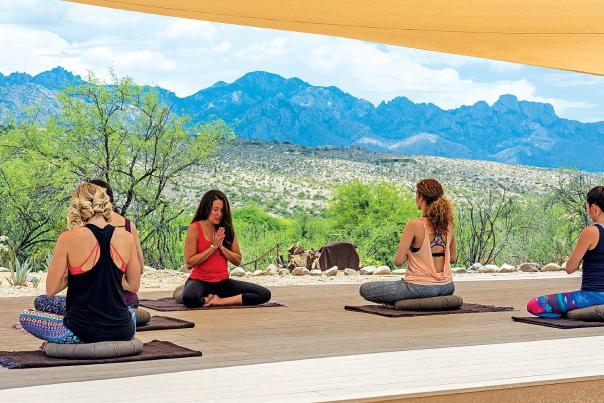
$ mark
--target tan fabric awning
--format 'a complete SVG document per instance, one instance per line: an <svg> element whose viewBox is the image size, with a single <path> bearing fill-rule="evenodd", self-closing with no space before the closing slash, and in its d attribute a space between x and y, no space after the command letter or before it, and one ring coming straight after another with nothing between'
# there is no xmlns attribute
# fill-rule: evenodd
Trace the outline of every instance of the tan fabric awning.
<svg viewBox="0 0 604 403"><path fill-rule="evenodd" d="M75 2L134 11L233 24L336 36L416 48L595 74L604 75L604 2L596 0L360 0L123 0L67 0Z"/></svg>

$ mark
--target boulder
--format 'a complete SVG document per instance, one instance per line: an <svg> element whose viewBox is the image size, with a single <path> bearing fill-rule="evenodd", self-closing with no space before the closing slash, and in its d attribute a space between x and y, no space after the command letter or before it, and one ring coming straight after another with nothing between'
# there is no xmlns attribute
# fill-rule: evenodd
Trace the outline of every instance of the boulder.
<svg viewBox="0 0 604 403"><path fill-rule="evenodd" d="M144 273L146 271L156 271L158 270L150 266L144 266L144 271L143 269Z"/></svg>
<svg viewBox="0 0 604 403"><path fill-rule="evenodd" d="M543 272L555 272L563 270L560 265L559 265L555 263L548 263L550 264L546 264L542 269Z"/></svg>
<svg viewBox="0 0 604 403"><path fill-rule="evenodd" d="M465 270L468 272L478 272L479 270L482 266L480 263L474 263Z"/></svg>
<svg viewBox="0 0 604 403"><path fill-rule="evenodd" d="M344 274L347 275L351 276L355 276L359 274L357 271L349 268L345 268L344 270Z"/></svg>
<svg viewBox="0 0 604 403"><path fill-rule="evenodd" d="M373 271L372 275L384 275L389 274L391 273L391 269L387 266L380 266Z"/></svg>
<svg viewBox="0 0 604 403"><path fill-rule="evenodd" d="M400 268L398 269L396 269L391 272L394 274L401 274L401 275L406 273L406 269Z"/></svg>
<svg viewBox="0 0 604 403"><path fill-rule="evenodd" d="M189 268L185 265L183 265L176 271L184 273L188 273L190 272Z"/></svg>
<svg viewBox="0 0 604 403"><path fill-rule="evenodd" d="M255 270L252 274L252 276L261 276L265 275L265 272L261 270L257 269L259 270Z"/></svg>
<svg viewBox="0 0 604 403"><path fill-rule="evenodd" d="M10 270L8 268L4 267L0 267L0 272L10 272Z"/></svg>
<svg viewBox="0 0 604 403"><path fill-rule="evenodd" d="M516 267L508 264L506 263L505 263L499 267L499 273L510 273L516 271Z"/></svg>
<svg viewBox="0 0 604 403"><path fill-rule="evenodd" d="M241 267L234 267L230 272L230 276L235 277L241 277L245 276L246 270Z"/></svg>
<svg viewBox="0 0 604 403"><path fill-rule="evenodd" d="M290 274L294 276L300 276L307 275L311 272L305 267L297 267L293 269Z"/></svg>
<svg viewBox="0 0 604 403"><path fill-rule="evenodd" d="M277 266L273 264L271 264L266 268L265 273L268 275L274 275L278 274L279 270Z"/></svg>
<svg viewBox="0 0 604 403"><path fill-rule="evenodd" d="M278 273L281 276L289 275L290 274L290 270L283 268L284 269L280 269Z"/></svg>
<svg viewBox="0 0 604 403"><path fill-rule="evenodd" d="M315 269L313 270L312 270L308 273L312 276L321 276L322 272L321 270Z"/></svg>
<svg viewBox="0 0 604 403"><path fill-rule="evenodd" d="M539 272L541 268L541 266L537 263L523 263L518 266L518 270L522 272Z"/></svg>
<svg viewBox="0 0 604 403"><path fill-rule="evenodd" d="M467 271L468 270L464 267L454 267L452 268L451 269L452 273L466 273Z"/></svg>
<svg viewBox="0 0 604 403"><path fill-rule="evenodd" d="M368 266L364 267L359 270L359 274L364 275L370 275L378 268L375 266Z"/></svg>
<svg viewBox="0 0 604 403"><path fill-rule="evenodd" d="M483 273L494 273L499 272L499 268L497 265L489 264L487 265L481 266L478 270L478 272Z"/></svg>
<svg viewBox="0 0 604 403"><path fill-rule="evenodd" d="M326 276L333 276L337 275L338 271L338 267L336 266L334 266L329 269L328 269L324 272Z"/></svg>

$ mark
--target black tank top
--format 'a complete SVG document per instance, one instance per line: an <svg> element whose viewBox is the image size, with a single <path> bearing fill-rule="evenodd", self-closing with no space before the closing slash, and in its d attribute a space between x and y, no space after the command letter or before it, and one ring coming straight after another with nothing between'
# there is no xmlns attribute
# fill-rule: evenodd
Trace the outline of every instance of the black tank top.
<svg viewBox="0 0 604 403"><path fill-rule="evenodd" d="M68 279L67 302L67 313L64 319L65 326L75 334L82 342L89 343L104 341L129 340L134 336L135 326L128 308L124 300L124 292L121 284L123 273L116 265L111 256L111 240L115 227L108 225L102 229L92 224L85 225L93 234L99 243L100 255L97 263L89 270L80 274L73 274L69 270Z"/></svg>
<svg viewBox="0 0 604 403"><path fill-rule="evenodd" d="M595 224L599 232L599 241L595 248L586 252L583 259L583 265L582 282L581 291L604 292L604 227L600 224Z"/></svg>

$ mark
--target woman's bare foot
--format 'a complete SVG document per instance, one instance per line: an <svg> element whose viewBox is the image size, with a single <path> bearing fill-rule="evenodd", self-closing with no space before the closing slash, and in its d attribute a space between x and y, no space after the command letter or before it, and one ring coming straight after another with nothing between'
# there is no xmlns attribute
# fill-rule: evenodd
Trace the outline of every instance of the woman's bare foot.
<svg viewBox="0 0 604 403"><path fill-rule="evenodd" d="M214 294L210 294L204 298L204 302L203 306L206 307L206 306L210 306L211 301L212 301L215 296Z"/></svg>
<svg viewBox="0 0 604 403"><path fill-rule="evenodd" d="M224 299L216 295L212 295L212 298L211 298L205 302L207 303L203 306L216 306L225 305L224 300Z"/></svg>

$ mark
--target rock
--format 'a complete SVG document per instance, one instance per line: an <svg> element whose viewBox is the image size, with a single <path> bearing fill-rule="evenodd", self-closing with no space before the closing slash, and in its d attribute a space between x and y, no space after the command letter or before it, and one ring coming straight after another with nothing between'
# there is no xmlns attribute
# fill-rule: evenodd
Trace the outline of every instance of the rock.
<svg viewBox="0 0 604 403"><path fill-rule="evenodd" d="M516 271L516 267L508 264L506 263L505 263L499 267L499 273L510 273Z"/></svg>
<svg viewBox="0 0 604 403"><path fill-rule="evenodd" d="M406 273L406 269L400 268L398 269L396 269L391 272L394 274L404 274Z"/></svg>
<svg viewBox="0 0 604 403"><path fill-rule="evenodd" d="M266 269L266 271L265 271L267 275L274 275L278 274L279 270L277 266L273 264L270 264Z"/></svg>
<svg viewBox="0 0 604 403"><path fill-rule="evenodd" d="M8 268L4 267L0 267L0 272L10 272L10 270Z"/></svg>
<svg viewBox="0 0 604 403"><path fill-rule="evenodd" d="M246 270L240 267L234 267L230 272L230 276L235 277L241 277L245 276Z"/></svg>
<svg viewBox="0 0 604 403"><path fill-rule="evenodd" d="M478 270L478 272L483 273L494 273L499 272L499 268L497 265L489 264L487 265L481 266Z"/></svg>
<svg viewBox="0 0 604 403"><path fill-rule="evenodd" d="M293 269L290 274L294 276L300 276L307 275L311 272L305 267L297 267Z"/></svg>
<svg viewBox="0 0 604 403"><path fill-rule="evenodd" d="M143 270L144 272L149 271L149 272L156 271L158 270L150 266L144 266L144 270ZM182 265L185 267L187 266Z"/></svg>
<svg viewBox="0 0 604 403"><path fill-rule="evenodd" d="M380 266L373 271L372 275L384 275L389 274L391 273L391 269L387 266Z"/></svg>
<svg viewBox="0 0 604 403"><path fill-rule="evenodd" d="M364 267L359 270L359 274L364 275L370 275L378 268L375 266L368 266Z"/></svg>
<svg viewBox="0 0 604 403"><path fill-rule="evenodd" d="M252 276L261 276L265 275L265 272L261 270L257 269L259 270L255 270L252 274Z"/></svg>
<svg viewBox="0 0 604 403"><path fill-rule="evenodd" d="M475 263L466 269L467 272L478 272L479 270L482 266L480 263Z"/></svg>
<svg viewBox="0 0 604 403"><path fill-rule="evenodd" d="M345 268L344 270L344 274L347 275L355 276L359 274L357 271L349 268Z"/></svg>
<svg viewBox="0 0 604 403"><path fill-rule="evenodd" d="M278 274L281 276L289 275L290 274L290 270L283 268L278 271Z"/></svg>
<svg viewBox="0 0 604 403"><path fill-rule="evenodd" d="M562 263L561 268L562 270L566 270L567 263L566 261ZM2 271L1 269L0 272Z"/></svg>
<svg viewBox="0 0 604 403"><path fill-rule="evenodd" d="M334 266L329 269L328 269L324 272L326 276L333 276L337 275L338 271L338 267L336 266Z"/></svg>
<svg viewBox="0 0 604 403"><path fill-rule="evenodd" d="M176 271L184 273L189 273L190 271L187 267L186 265L183 265Z"/></svg>
<svg viewBox="0 0 604 403"><path fill-rule="evenodd" d="M464 267L454 267L452 268L451 269L452 273L466 273L467 271L468 270Z"/></svg>
<svg viewBox="0 0 604 403"><path fill-rule="evenodd" d="M541 268L541 266L537 263L523 263L518 266L518 270L524 272L539 272Z"/></svg>
<svg viewBox="0 0 604 403"><path fill-rule="evenodd" d="M554 272L563 270L561 266L555 263L550 263L546 265L542 268L543 273L544 272Z"/></svg>
<svg viewBox="0 0 604 403"><path fill-rule="evenodd" d="M312 270L308 273L312 276L320 276L322 275L322 271L317 269L313 269L315 270Z"/></svg>

